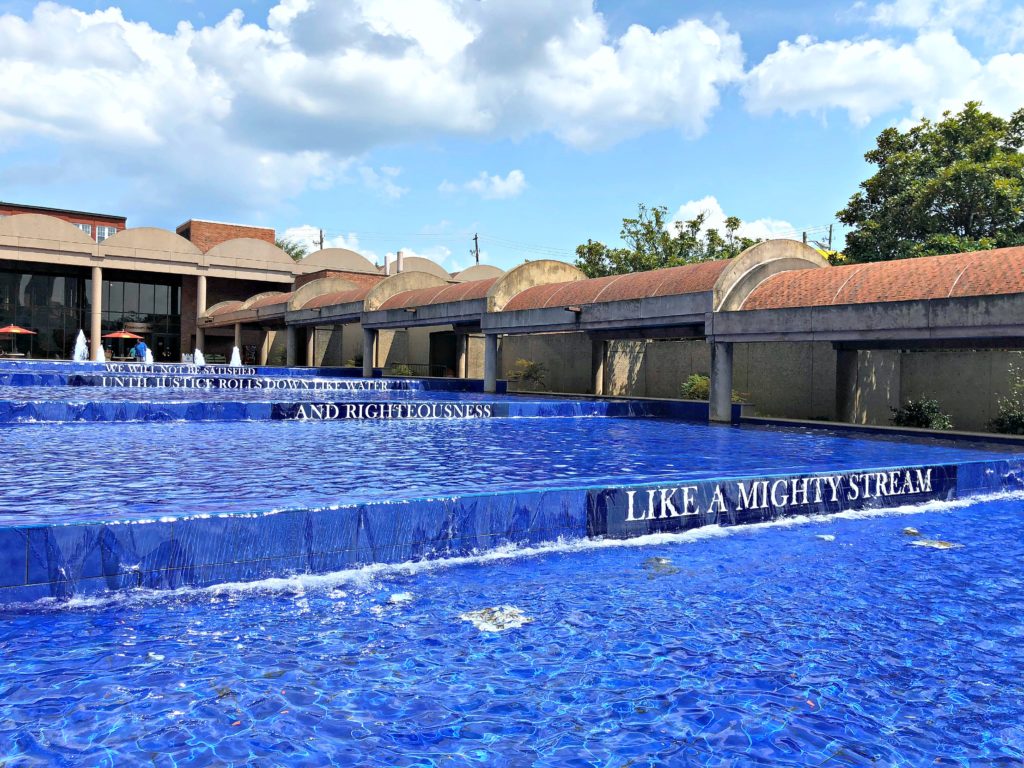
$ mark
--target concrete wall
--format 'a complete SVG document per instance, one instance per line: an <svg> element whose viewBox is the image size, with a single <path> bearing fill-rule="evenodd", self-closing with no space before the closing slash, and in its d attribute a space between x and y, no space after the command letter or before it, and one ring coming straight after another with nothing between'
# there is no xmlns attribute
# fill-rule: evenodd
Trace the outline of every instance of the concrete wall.
<svg viewBox="0 0 1024 768"><path fill-rule="evenodd" d="M547 374L545 383L547 391L585 393L590 392L591 341L585 334L572 333L568 334L540 334L502 337L499 347L498 372L499 378L507 378L509 372L515 369L517 360L522 359L543 363L546 367ZM531 389L510 381L510 390Z"/></svg>
<svg viewBox="0 0 1024 768"><path fill-rule="evenodd" d="M315 332L312 336L314 345L313 362L315 366L340 366L344 364L343 351L343 344L344 326L339 325L335 326L317 326Z"/></svg>
<svg viewBox="0 0 1024 768"><path fill-rule="evenodd" d="M875 397L865 399L861 407L848 416L857 423L889 424L889 406L927 397L937 400L942 410L950 415L954 428L962 430L983 431L988 421L997 414L999 399L1010 393L1010 369L1024 370L1024 352L1012 350L923 350L919 351L886 352L882 354L862 352L858 354L858 373L862 390L866 388ZM886 399L878 387L871 388L872 382L883 381L887 374L893 382L889 388L899 391L897 396Z"/></svg>
<svg viewBox="0 0 1024 768"><path fill-rule="evenodd" d="M1024 352L1007 350L882 350L836 351L826 342L736 344L734 348L734 390L754 405L757 415L844 421L862 424L890 425L891 409L924 397L936 399L958 430L982 431L997 412L999 399L1009 394L1011 367L1024 371ZM678 397L681 383L692 373L708 374L710 367L709 346L702 340L609 341L605 377L606 392L612 395L646 397ZM546 389L555 392L590 393L591 340L584 333L502 337L498 373L505 378L520 358L543 363L547 370ZM510 383L512 390L532 387Z"/></svg>

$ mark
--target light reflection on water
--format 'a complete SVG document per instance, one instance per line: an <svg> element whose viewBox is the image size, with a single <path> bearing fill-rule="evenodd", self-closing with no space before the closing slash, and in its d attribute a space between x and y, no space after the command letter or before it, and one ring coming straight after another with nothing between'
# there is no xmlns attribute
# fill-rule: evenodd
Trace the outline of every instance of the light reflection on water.
<svg viewBox="0 0 1024 768"><path fill-rule="evenodd" d="M973 504L933 504L916 515L869 515L659 539L644 546L585 544L523 558L497 555L455 566L377 568L279 585L117 598L110 602L57 610L35 608L6 614L0 628L0 760L39 765L525 765L1014 765L1024 759L1024 573L1024 517L1018 496ZM501 632L482 631L460 615L510 605L531 621ZM926 537L957 542L961 548L942 551L912 546L903 530L909 523Z"/></svg>
<svg viewBox="0 0 1024 768"><path fill-rule="evenodd" d="M721 427L658 419L552 419L429 420L390 421L74 424L0 425L0 436L9 470L17 475L17 483L0 484L0 522L22 524L63 519L111 519L320 507L331 504L482 492L730 476L767 472L788 473L943 462L1006 455L997 451L939 441L915 443L837 436L821 431Z"/></svg>

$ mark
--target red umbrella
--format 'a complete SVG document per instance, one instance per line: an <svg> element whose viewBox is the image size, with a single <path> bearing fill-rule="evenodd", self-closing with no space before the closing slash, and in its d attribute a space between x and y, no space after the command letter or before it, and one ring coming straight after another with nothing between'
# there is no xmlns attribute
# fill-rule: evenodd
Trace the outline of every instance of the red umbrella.
<svg viewBox="0 0 1024 768"><path fill-rule="evenodd" d="M102 338L134 339L139 340L143 338L143 337L124 330L103 334Z"/></svg>
<svg viewBox="0 0 1024 768"><path fill-rule="evenodd" d="M11 324L0 328L0 334L13 335L36 335L36 332L16 325ZM12 344L12 353L14 352L15 348L14 344Z"/></svg>

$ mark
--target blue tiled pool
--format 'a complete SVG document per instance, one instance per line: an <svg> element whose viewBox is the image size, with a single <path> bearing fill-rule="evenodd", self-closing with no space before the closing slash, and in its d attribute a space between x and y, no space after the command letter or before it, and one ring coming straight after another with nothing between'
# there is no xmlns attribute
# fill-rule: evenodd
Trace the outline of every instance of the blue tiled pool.
<svg viewBox="0 0 1024 768"><path fill-rule="evenodd" d="M1019 496L999 501L932 505L932 511L822 519L815 523L732 530L732 535L683 535L627 545L576 544L529 556L495 555L462 564L378 569L195 592L135 594L106 601L7 612L0 629L0 761L10 765L155 766L258 765L735 766L1014 766L1024 761L1024 573L1024 523ZM525 624L502 631L483 631L468 619L493 607ZM942 550L914 544L924 538L947 540L957 548Z"/></svg>
<svg viewBox="0 0 1024 768"><path fill-rule="evenodd" d="M16 481L0 485L0 523L17 525L90 520L118 520L199 514L254 513L370 501L389 501L462 495L753 475L817 472L1000 459L1015 455L1017 448L933 441L851 436L824 430L713 426L673 420L600 418L596 419L496 419L461 421L377 421L128 424L47 424L0 426L0 437L8 455L17 458Z"/></svg>
<svg viewBox="0 0 1024 768"><path fill-rule="evenodd" d="M102 365L0 364L0 442L7 474L0 495L0 766L299 766L1016 765L1024 761L1024 570L1024 458L1020 446L794 427L707 425L696 404L580 401L479 395L479 382L380 382L368 388L299 371L199 371L218 385L180 388L68 378L110 374ZM369 417L328 413L327 405L375 408ZM485 419L455 414L450 407L490 408ZM234 382L273 381L273 395Z"/></svg>

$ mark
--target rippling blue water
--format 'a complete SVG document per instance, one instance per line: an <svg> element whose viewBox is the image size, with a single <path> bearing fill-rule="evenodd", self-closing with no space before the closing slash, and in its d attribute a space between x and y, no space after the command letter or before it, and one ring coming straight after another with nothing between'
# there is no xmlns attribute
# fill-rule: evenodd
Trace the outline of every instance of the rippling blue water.
<svg viewBox="0 0 1024 768"><path fill-rule="evenodd" d="M936 463L1004 456L1001 449L939 441L888 440L835 434L823 430L736 428L657 419L490 419L446 421L366 421L118 424L33 424L0 426L0 437L8 470L17 474L17 483L0 484L0 523L19 525L59 520L102 520L205 513L255 512L374 500L390 500L496 491L731 476L747 474L823 471Z"/></svg>
<svg viewBox="0 0 1024 768"><path fill-rule="evenodd" d="M516 398L508 395L436 390L397 389L391 390L306 389L198 389L159 387L42 386L0 386L0 400L18 402L46 402L53 401L77 403L84 402L283 402L342 402L348 400L473 400L497 401ZM338 379L323 380L326 385L337 385ZM321 380L307 379L314 383Z"/></svg>
<svg viewBox="0 0 1024 768"><path fill-rule="evenodd" d="M576 549L457 565L365 571L293 582L287 587L130 596L105 604L8 612L0 626L0 762L10 765L119 766L294 765L298 766L519 765L1014 766L1024 761L1024 503L1018 498L902 514L733 531L720 537L672 538L643 546L582 545ZM483 633L460 615L507 604L533 620L516 629ZM914 546L904 527L963 546L946 551Z"/></svg>

